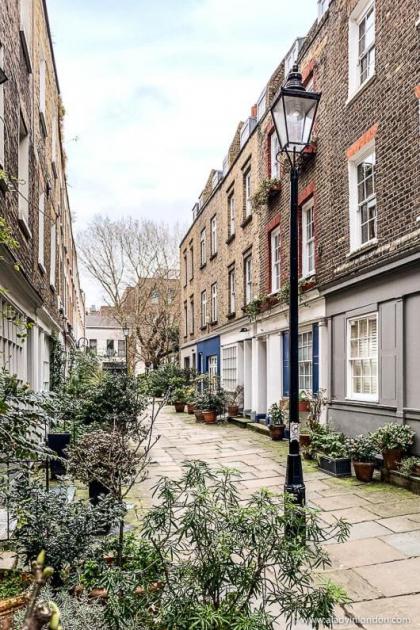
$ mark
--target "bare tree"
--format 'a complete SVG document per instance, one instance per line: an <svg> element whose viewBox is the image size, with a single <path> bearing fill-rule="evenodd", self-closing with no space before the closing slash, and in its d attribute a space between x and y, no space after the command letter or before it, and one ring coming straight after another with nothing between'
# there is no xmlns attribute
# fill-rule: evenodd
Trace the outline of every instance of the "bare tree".
<svg viewBox="0 0 420 630"><path fill-rule="evenodd" d="M129 355L131 365L141 359L148 366L156 367L178 347L179 325L179 266L178 246L180 239L180 228L148 220L137 220L129 217L116 220L96 216L87 228L79 235L78 244L82 264L103 289L107 305L112 307L114 316L121 327L128 326L130 330L129 345Z"/></svg>

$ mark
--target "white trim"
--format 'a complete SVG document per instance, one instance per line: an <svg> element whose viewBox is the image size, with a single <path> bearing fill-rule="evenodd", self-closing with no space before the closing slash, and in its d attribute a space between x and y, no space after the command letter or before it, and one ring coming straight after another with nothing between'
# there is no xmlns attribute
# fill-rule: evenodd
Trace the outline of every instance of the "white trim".
<svg viewBox="0 0 420 630"><path fill-rule="evenodd" d="M348 182L349 204L349 231L350 235L349 250L348 256L375 243L376 237L364 243L361 242L360 222L358 196L357 167L365 158L373 154L375 159L375 139L367 144L358 152L348 160Z"/></svg>
<svg viewBox="0 0 420 630"><path fill-rule="evenodd" d="M348 318L346 322L346 400L354 400L361 401L378 402L379 398L379 328L378 311ZM351 352L351 334L350 334L352 322L363 320L374 319L376 320L376 334L377 338L376 349L376 394L360 393L353 393L352 383Z"/></svg>
<svg viewBox="0 0 420 630"><path fill-rule="evenodd" d="M302 240L301 238L302 246L302 275L304 279L315 274L315 270L316 266L315 261L315 238L314 215L314 200L312 196L308 201L303 204L302 209ZM309 242L307 238L308 215L311 211L312 221L312 237ZM313 265L309 267L309 246L311 242L313 245L313 251L312 255L313 261Z"/></svg>
<svg viewBox="0 0 420 630"><path fill-rule="evenodd" d="M270 248L271 270L271 294L275 294L280 290L281 286L281 256L280 254L281 250L280 225L271 231L270 238ZM277 236L279 241L278 248L279 258L276 262L274 256L275 250L275 240ZM277 275L275 271L275 265L278 264L279 271L278 274L278 286L275 286L274 280Z"/></svg>
<svg viewBox="0 0 420 630"><path fill-rule="evenodd" d="M355 95L362 90L375 74L375 61L371 71L361 84L360 80L359 49L359 28L360 24L373 6L374 14L374 36L373 43L371 48L375 49L376 23L375 4L374 0L360 0L350 15L348 27L348 58L349 62L348 77L348 97L347 102L354 98Z"/></svg>

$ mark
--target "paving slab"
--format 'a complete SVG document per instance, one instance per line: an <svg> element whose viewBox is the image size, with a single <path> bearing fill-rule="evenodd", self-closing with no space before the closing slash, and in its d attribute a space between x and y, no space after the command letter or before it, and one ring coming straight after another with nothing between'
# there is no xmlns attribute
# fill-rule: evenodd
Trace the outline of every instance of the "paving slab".
<svg viewBox="0 0 420 630"><path fill-rule="evenodd" d="M420 593L420 558L398 560L400 561L379 563L373 566L360 566L354 570L373 587L381 591L387 597L417 593Z"/></svg>
<svg viewBox="0 0 420 630"><path fill-rule="evenodd" d="M11 551L2 551L0 554L0 571L5 571L14 569L17 565L18 557L16 553Z"/></svg>
<svg viewBox="0 0 420 630"><path fill-rule="evenodd" d="M394 597L387 599L384 598L375 600L356 603L351 606L351 611L361 625L361 627L367 630L396 630L397 627L401 630L420 630L420 595L416 594L406 596Z"/></svg>
<svg viewBox="0 0 420 630"><path fill-rule="evenodd" d="M420 529L420 514L416 514L414 515L400 516L381 519L380 518L377 522L382 525L394 532L405 532Z"/></svg>
<svg viewBox="0 0 420 630"><path fill-rule="evenodd" d="M381 540L392 546L399 551L409 557L420 556L420 531L413 531L411 532L399 533L381 537Z"/></svg>
<svg viewBox="0 0 420 630"><path fill-rule="evenodd" d="M404 554L381 540L374 538L368 539L352 540L341 543L332 544L328 546L328 552L332 562L332 566L340 569L347 568L354 568L399 560L404 558Z"/></svg>
<svg viewBox="0 0 420 630"><path fill-rule="evenodd" d="M420 499L413 498L408 500L400 501L392 502L394 501L388 501L384 503L374 504L370 504L370 509L375 512L379 516L383 517L392 516L397 516L410 514L415 513L420 513Z"/></svg>
<svg viewBox="0 0 420 630"><path fill-rule="evenodd" d="M362 507L355 507L340 510L336 510L328 512L321 512L321 518L326 522L330 524L334 523L337 519L343 519L352 524L358 523L366 521L371 521L378 517L371 511L366 508Z"/></svg>
<svg viewBox="0 0 420 630"><path fill-rule="evenodd" d="M369 599L376 599L383 596L381 592L372 586L357 573L352 569L341 569L339 570L329 570L321 574L321 576L326 577L332 581L342 586L346 591L352 602L357 602Z"/></svg>
<svg viewBox="0 0 420 630"><path fill-rule="evenodd" d="M316 501L317 506L324 511L332 511L340 509L350 508L357 507L362 507L369 504L366 500L360 497L353 493L346 494L341 494L331 497L322 498Z"/></svg>

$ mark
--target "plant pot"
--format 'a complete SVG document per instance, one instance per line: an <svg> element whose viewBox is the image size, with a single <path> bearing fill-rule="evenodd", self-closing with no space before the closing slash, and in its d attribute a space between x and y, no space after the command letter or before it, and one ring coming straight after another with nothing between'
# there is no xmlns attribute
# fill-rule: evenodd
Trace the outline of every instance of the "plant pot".
<svg viewBox="0 0 420 630"><path fill-rule="evenodd" d="M187 411L190 415L194 414L195 408L194 404L187 404Z"/></svg>
<svg viewBox="0 0 420 630"><path fill-rule="evenodd" d="M239 406L237 405L228 405L227 409L227 413L229 417L235 417L238 415L239 411Z"/></svg>
<svg viewBox="0 0 420 630"><path fill-rule="evenodd" d="M200 410L195 410L194 413L197 422L204 422L203 412Z"/></svg>
<svg viewBox="0 0 420 630"><path fill-rule="evenodd" d="M301 412L309 412L310 408L309 401L299 401L298 404L298 411Z"/></svg>
<svg viewBox="0 0 420 630"><path fill-rule="evenodd" d="M351 462L350 458L331 458L324 456L320 456L319 461L319 468L325 472L333 476L338 477L344 477L351 476Z"/></svg>
<svg viewBox="0 0 420 630"><path fill-rule="evenodd" d="M299 440L300 446L302 449L309 446L311 443L311 436L308 434L300 434L299 436Z"/></svg>
<svg viewBox="0 0 420 630"><path fill-rule="evenodd" d="M353 465L356 478L360 481L365 482L372 482L373 476L375 465L373 462L359 462L353 461Z"/></svg>
<svg viewBox="0 0 420 630"><path fill-rule="evenodd" d="M71 436L70 432L64 432L60 433L49 433L47 437L47 444L49 448L57 454L57 456L63 459L67 459L67 454L64 452L70 444ZM57 476L63 476L66 472L65 465L61 461L52 459L50 463L51 476L54 480Z"/></svg>
<svg viewBox="0 0 420 630"><path fill-rule="evenodd" d="M202 415L203 413L204 422L208 424L211 424L216 423L217 419L217 411L215 410L203 410Z"/></svg>
<svg viewBox="0 0 420 630"><path fill-rule="evenodd" d="M396 470L401 462L403 455L403 450L399 448L391 449L383 452L384 465L386 469L391 470Z"/></svg>
<svg viewBox="0 0 420 630"><path fill-rule="evenodd" d="M270 436L273 441L278 441L282 440L284 436L284 432L285 428L284 425L270 425L269 428L270 432Z"/></svg>
<svg viewBox="0 0 420 630"><path fill-rule="evenodd" d="M185 408L185 403L177 402L175 402L174 405L176 413L183 413Z"/></svg>

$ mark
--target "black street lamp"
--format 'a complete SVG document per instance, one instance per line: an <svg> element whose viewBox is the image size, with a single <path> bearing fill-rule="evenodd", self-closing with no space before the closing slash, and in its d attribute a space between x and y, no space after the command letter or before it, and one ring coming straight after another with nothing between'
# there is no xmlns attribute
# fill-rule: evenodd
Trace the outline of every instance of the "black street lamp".
<svg viewBox="0 0 420 630"><path fill-rule="evenodd" d="M127 376L129 372L128 357L128 345L129 329L127 325L126 324L123 328L123 332L125 339L125 354L126 366L126 370Z"/></svg>
<svg viewBox="0 0 420 630"><path fill-rule="evenodd" d="M305 490L299 441L299 414L298 410L299 392L298 339L299 330L298 309L298 249L299 245L298 224L298 182L299 172L298 157L309 144L315 117L321 93L306 92L296 63L287 76L286 84L282 87L271 108L272 115L281 150L285 152L290 163L291 198L290 219L289 304L289 426L290 432L286 476L284 490L293 496L297 504L303 506L305 502Z"/></svg>

